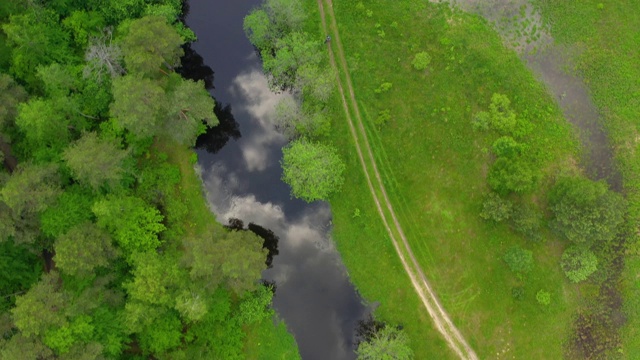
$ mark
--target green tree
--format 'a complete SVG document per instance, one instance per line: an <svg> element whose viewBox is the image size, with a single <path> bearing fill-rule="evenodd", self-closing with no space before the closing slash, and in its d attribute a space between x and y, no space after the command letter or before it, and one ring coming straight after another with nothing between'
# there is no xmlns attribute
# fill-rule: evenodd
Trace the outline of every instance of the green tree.
<svg viewBox="0 0 640 360"><path fill-rule="evenodd" d="M261 8L258 8L253 10L244 18L243 27L246 34L250 42L259 50L263 50L272 48L275 41L274 26L269 18L269 16L265 10Z"/></svg>
<svg viewBox="0 0 640 360"><path fill-rule="evenodd" d="M65 308L65 296L58 289L59 278L56 273L50 273L42 276L41 280L31 288L23 295L16 297L16 306L11 311L15 326L27 337L44 335L49 328L64 326L66 321L63 309Z"/></svg>
<svg viewBox="0 0 640 360"><path fill-rule="evenodd" d="M598 241L607 241L613 239L616 234L618 227L624 220L625 208L625 202L621 195L609 190L605 182L594 182L581 177L561 178L551 191L549 196L550 208L554 215L551 226L554 230L572 242L579 244L588 244Z"/></svg>
<svg viewBox="0 0 640 360"><path fill-rule="evenodd" d="M196 82L189 80L180 79L176 87L168 94L166 104L164 126L164 131L180 143L186 145L194 145L197 136L203 133L206 129L203 120L209 126L216 126L219 122L213 111L215 104L214 100L206 90L202 81Z"/></svg>
<svg viewBox="0 0 640 360"><path fill-rule="evenodd" d="M27 95L23 88L18 84L8 75L4 74L0 74L0 132L5 132L8 127L12 125L18 113L18 105L27 99Z"/></svg>
<svg viewBox="0 0 640 360"><path fill-rule="evenodd" d="M63 64L71 62L74 53L69 46L69 35L61 25L59 15L53 11L40 6L33 7L21 15L12 15L9 22L1 27L7 35L9 42L12 46L12 60L11 71L16 77L25 81L31 89L38 89L40 84L34 71L39 65L47 65L54 62Z"/></svg>
<svg viewBox="0 0 640 360"><path fill-rule="evenodd" d="M512 218L514 230L520 233L530 240L537 241L541 239L541 235L540 231L541 225L541 214L533 207L527 204L522 204L513 211Z"/></svg>
<svg viewBox="0 0 640 360"><path fill-rule="evenodd" d="M61 97L62 98L50 99L33 98L27 102L23 103L19 106L19 114L16 120L16 124L24 134L27 141L27 145L34 154L40 151L44 151L46 156L42 156L48 160L52 159L50 153L58 154L63 148L67 146L71 139L72 120L77 114L72 110L74 107L69 98Z"/></svg>
<svg viewBox="0 0 640 360"><path fill-rule="evenodd" d="M163 68L170 70L177 66L182 55L184 54L181 46L183 42L179 35L167 22L166 18L159 16L146 16L142 18L132 21L128 28L128 32L122 40L122 51L124 56L124 60L128 71L146 76L155 77L161 75Z"/></svg>
<svg viewBox="0 0 640 360"><path fill-rule="evenodd" d="M527 273L531 271L533 266L533 256L532 251L524 249L519 246L513 246L506 252L503 258L509 267L514 273L521 274Z"/></svg>
<svg viewBox="0 0 640 360"><path fill-rule="evenodd" d="M360 343L356 351L359 360L404 360L413 359L414 355L409 345L409 340L404 332L396 327L387 325L373 334L373 336L368 341Z"/></svg>
<svg viewBox="0 0 640 360"><path fill-rule="evenodd" d="M517 142L510 136L502 136L495 141L492 145L493 152L499 157L515 158L523 154L523 146Z"/></svg>
<svg viewBox="0 0 640 360"><path fill-rule="evenodd" d="M110 141L99 139L97 133L91 132L85 134L78 140L66 149L63 154L63 159L71 171L74 177L81 183L88 185L97 191L102 185L106 184L112 187L116 185L121 180L123 173L123 161L128 156L128 152L122 149L116 144Z"/></svg>
<svg viewBox="0 0 640 360"><path fill-rule="evenodd" d="M93 205L92 210L96 216L98 226L108 230L113 236L117 243L126 251L127 255L137 251L142 252L156 249L160 244L158 237L159 233L165 230L165 226L162 223L163 217L158 210L148 205L141 199L136 197L126 196L119 197L115 196L108 196L106 199L98 201Z"/></svg>
<svg viewBox="0 0 640 360"><path fill-rule="evenodd" d="M263 247L264 240L253 233L249 231L230 231L224 239L220 240L219 245L220 259L219 263L225 280L229 287L237 294L242 294L247 291L254 291L257 287L257 282L261 277L261 272L267 268L265 263L267 252Z"/></svg>
<svg viewBox="0 0 640 360"><path fill-rule="evenodd" d="M186 275L178 268L177 263L172 257L158 254L154 251L138 252L132 258L132 262L134 266L132 271L133 279L123 285L132 299L149 304L173 307L175 302L175 292L181 283L185 283Z"/></svg>
<svg viewBox="0 0 640 360"><path fill-rule="evenodd" d="M294 87L296 83L296 77L298 69L304 66L314 65L318 65L321 59L320 42L310 38L308 34L303 32L294 32L288 34L284 37L277 40L275 46L275 52L270 50L263 50L261 53L263 60L263 67L265 72L269 74L269 83L272 89L278 90L285 89L290 89Z"/></svg>
<svg viewBox="0 0 640 360"><path fill-rule="evenodd" d="M116 118L118 123L138 137L143 138L150 137L156 134L158 125L158 121L161 115L166 99L164 91L155 81L142 78L138 76L127 75L122 77L116 78L113 82L113 94L114 100L111 106L111 114Z"/></svg>
<svg viewBox="0 0 640 360"><path fill-rule="evenodd" d="M314 99L323 103L327 102L333 91L335 80L335 75L332 70L332 68L322 68L316 64L310 63L312 64L304 64L297 69L296 74L296 79L295 88L300 89L301 92L304 99L310 100L314 100Z"/></svg>
<svg viewBox="0 0 640 360"><path fill-rule="evenodd" d="M21 164L9 179L5 185L0 191L0 199L11 208L15 214L22 216L39 213L43 211L54 202L60 192L60 180L57 170L57 166L50 164L45 165L25 164Z"/></svg>
<svg viewBox="0 0 640 360"><path fill-rule="evenodd" d="M327 199L331 193L338 191L342 185L343 181L343 174L345 167L334 148L318 143L313 143L303 139L294 141L283 149L283 158L281 163L283 170L283 180L291 186L292 195L308 202L316 200Z"/></svg>
<svg viewBox="0 0 640 360"><path fill-rule="evenodd" d="M173 311L168 311L151 324L143 329L138 335L141 347L145 353L160 354L177 347L181 345L182 333L182 324L177 314Z"/></svg>
<svg viewBox="0 0 640 360"><path fill-rule="evenodd" d="M41 228L43 234L53 239L57 238L75 226L91 220L93 216L91 210L95 198L87 190L77 186L72 186L65 189L65 191L57 198L56 202L43 211L40 216Z"/></svg>
<svg viewBox="0 0 640 360"><path fill-rule="evenodd" d="M499 157L492 165L487 180L490 187L499 194L505 195L511 192L520 193L520 194L529 192L533 190L538 180L538 174L534 167L525 159L521 157L513 158Z"/></svg>
<svg viewBox="0 0 640 360"><path fill-rule="evenodd" d="M572 282L577 283L585 280L597 270L598 260L595 254L587 248L576 246L571 246L564 251L561 260L561 266L566 275Z"/></svg>
<svg viewBox="0 0 640 360"><path fill-rule="evenodd" d="M491 192L486 196L482 206L482 210L480 214L481 217L486 220L490 220L496 222L500 222L506 220L510 218L513 212L513 203L507 199L501 198L498 194Z"/></svg>
<svg viewBox="0 0 640 360"><path fill-rule="evenodd" d="M93 223L88 222L74 227L57 239L54 245L56 266L61 269L64 273L75 276L82 276L91 274L97 267L106 267L111 259L115 258L117 251L113 246L111 238L105 230L99 228Z"/></svg>
<svg viewBox="0 0 640 360"><path fill-rule="evenodd" d="M50 359L54 356L52 350L42 343L41 338L32 336L28 337L20 333L17 333L9 339L0 338L0 358L4 360L14 360L37 359Z"/></svg>
<svg viewBox="0 0 640 360"><path fill-rule="evenodd" d="M77 45L81 47L85 47L91 37L97 36L105 28L106 24L104 19L99 12L79 10L73 12L70 16L66 17L62 22L65 28L69 30L73 35L74 40Z"/></svg>
<svg viewBox="0 0 640 360"><path fill-rule="evenodd" d="M517 121L515 112L510 108L511 102L505 94L494 93L489 108L491 127L501 133L508 134L512 132L516 125Z"/></svg>

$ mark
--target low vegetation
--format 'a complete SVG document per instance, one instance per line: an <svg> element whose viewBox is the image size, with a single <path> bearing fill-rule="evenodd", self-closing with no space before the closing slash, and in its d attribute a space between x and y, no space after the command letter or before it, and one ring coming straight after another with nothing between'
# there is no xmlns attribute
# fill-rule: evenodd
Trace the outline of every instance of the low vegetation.
<svg viewBox="0 0 640 360"><path fill-rule="evenodd" d="M574 344L575 355L591 354L632 359L640 357L640 302L640 287L637 280L637 274L640 267L640 249L637 232L640 209L640 179L638 169L640 158L637 153L637 137L640 112L636 99L640 89L640 85L637 81L640 75L637 57L628 51L637 45L640 22L640 3L633 1L615 1L589 0L578 3L535 0L537 5L556 42L568 50L566 56L571 66L569 71L583 79L601 116L601 123L606 130L614 150L617 166L623 178L623 191L627 200L628 210L622 236L616 237L605 246L599 246L599 252L606 254L605 258L599 257L598 268L608 269L599 280L602 295L577 317L575 324L577 335Z"/></svg>

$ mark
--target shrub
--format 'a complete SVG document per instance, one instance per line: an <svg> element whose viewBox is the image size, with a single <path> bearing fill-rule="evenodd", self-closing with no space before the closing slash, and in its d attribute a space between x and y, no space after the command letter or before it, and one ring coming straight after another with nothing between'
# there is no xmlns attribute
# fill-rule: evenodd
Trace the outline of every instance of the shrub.
<svg viewBox="0 0 640 360"><path fill-rule="evenodd" d="M474 130L488 130L490 125L490 121L491 121L489 112L484 111L482 111L475 114L472 120L472 126Z"/></svg>
<svg viewBox="0 0 640 360"><path fill-rule="evenodd" d="M522 145L515 141L512 137L508 136L502 136L495 141L492 146L493 152L499 157L505 157L512 158L522 154L523 150Z"/></svg>
<svg viewBox="0 0 640 360"><path fill-rule="evenodd" d="M515 231L523 235L529 240L538 241L541 239L540 229L541 225L541 216L531 205L523 205L514 210L511 217L513 222L513 227Z"/></svg>
<svg viewBox="0 0 640 360"><path fill-rule="evenodd" d="M483 219L498 222L509 219L513 211L513 204L509 200L501 198L498 194L492 192L488 194L483 202L483 208L480 215Z"/></svg>
<svg viewBox="0 0 640 360"><path fill-rule="evenodd" d="M533 266L533 256L531 251L523 248L519 246L513 246L506 252L503 258L511 270L515 273L521 274L530 272Z"/></svg>
<svg viewBox="0 0 640 360"><path fill-rule="evenodd" d="M551 293L542 289L537 292L536 297L537 302L542 305L547 306L551 303Z"/></svg>
<svg viewBox="0 0 640 360"><path fill-rule="evenodd" d="M525 291L524 287L513 287L511 293L513 299L519 301L523 300L525 296Z"/></svg>
<svg viewBox="0 0 640 360"><path fill-rule="evenodd" d="M561 261L561 266L566 275L572 282L577 283L585 280L597 270L598 260L595 254L588 249L575 246L571 246L564 251Z"/></svg>
<svg viewBox="0 0 640 360"><path fill-rule="evenodd" d="M421 71L426 70L429 65L431 61L431 57L428 53L423 51L415 55L413 60L412 62L412 66L417 70Z"/></svg>

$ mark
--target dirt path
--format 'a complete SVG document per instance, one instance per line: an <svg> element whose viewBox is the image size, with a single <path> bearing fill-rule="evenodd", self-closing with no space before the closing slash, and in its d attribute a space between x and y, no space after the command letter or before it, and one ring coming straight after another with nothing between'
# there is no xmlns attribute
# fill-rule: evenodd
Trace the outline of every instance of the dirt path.
<svg viewBox="0 0 640 360"><path fill-rule="evenodd" d="M478 357L457 329L440 303L416 259L410 247L393 209L386 192L371 149L357 104L338 31L331 0L317 0L325 33L332 35L333 41L327 44L331 64L336 72L338 86L349 127L356 146L356 150L376 206L403 266L411 281L414 288L432 319L438 331L442 334L450 348L462 359L476 360ZM338 50L340 66L344 75L350 98L347 100L340 75L340 70L336 62L332 47L332 42ZM327 14L331 17L332 21L329 29L326 22ZM352 111L355 116L357 123L357 131L352 116ZM374 175L374 179L370 176L370 172Z"/></svg>

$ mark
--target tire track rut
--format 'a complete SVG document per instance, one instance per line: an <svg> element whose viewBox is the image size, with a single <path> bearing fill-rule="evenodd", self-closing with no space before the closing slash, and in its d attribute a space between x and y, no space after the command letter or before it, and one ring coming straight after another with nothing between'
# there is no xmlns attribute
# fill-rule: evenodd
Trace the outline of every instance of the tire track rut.
<svg viewBox="0 0 640 360"><path fill-rule="evenodd" d="M451 350L461 359L478 360L477 356L456 327L441 304L423 272L410 247L394 211L385 189L372 152L358 107L348 69L333 10L332 0L317 0L321 17L323 29L327 35L331 33L338 52L340 65L345 78L349 96L347 101L339 70L330 42L327 44L331 65L336 73L336 79L343 106L353 140L356 146L356 150L370 190L379 213L395 249L408 276L415 290L433 321L436 328L441 333ZM332 21L328 28L326 19L328 13L331 17ZM355 126L352 116L352 111L357 121ZM374 181L370 175L371 171L374 176Z"/></svg>

